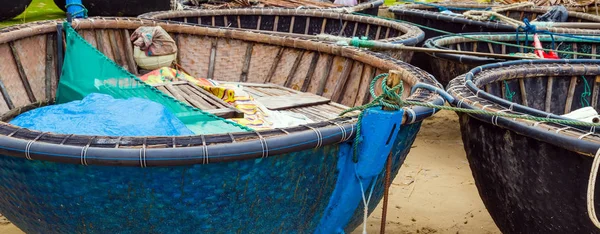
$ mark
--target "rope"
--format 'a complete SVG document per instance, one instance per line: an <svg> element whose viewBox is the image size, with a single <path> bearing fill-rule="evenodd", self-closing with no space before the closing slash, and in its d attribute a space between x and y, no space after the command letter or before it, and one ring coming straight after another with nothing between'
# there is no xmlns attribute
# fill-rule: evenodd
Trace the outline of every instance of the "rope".
<svg viewBox="0 0 600 234"><path fill-rule="evenodd" d="M597 175L599 169L600 163L600 148L595 155L592 165L588 182L587 195L587 207L588 215L593 224L598 228L600 228L600 222L598 219L595 209L594 197L595 195L595 187Z"/></svg>
<svg viewBox="0 0 600 234"><path fill-rule="evenodd" d="M356 165L358 164L355 164L355 175L359 183L361 191L362 199L364 207L363 212L363 230L362 234L367 234L366 225L367 225L368 215L368 206L370 202L374 189L377 180L379 176L380 175L376 175L376 176L372 182L372 185L367 199L365 196L365 192L361 179L356 170Z"/></svg>
<svg viewBox="0 0 600 234"><path fill-rule="evenodd" d="M498 13L501 12L524 7L532 6L536 5L532 2L522 2L520 3L510 4L510 5L492 8L491 10L487 11L476 10L472 10L462 13L466 18L480 21L495 20L508 24L514 27L519 27L524 25L524 23L506 16Z"/></svg>
<svg viewBox="0 0 600 234"><path fill-rule="evenodd" d="M547 49L544 48L540 49L534 47L496 41L487 39L479 38L467 35L454 33L422 25L414 23L408 21L400 20L392 18L378 16L374 16L366 14L356 12L351 14L373 17L387 20L409 24L421 28L429 30L448 35L456 36L465 38L476 41L488 42L489 43L508 46L513 47L526 49L533 50L540 50L549 52L553 51L557 53L573 55L593 57L598 55L586 53L582 53L570 51L557 50ZM597 38L580 38L578 39L588 40L592 41ZM570 38L577 38L575 35Z"/></svg>
<svg viewBox="0 0 600 234"><path fill-rule="evenodd" d="M581 76L582 81L583 79L584 85L584 91L581 95L580 97L580 101L581 107L587 107L591 105L587 99L587 97L591 96L591 89L586 78L583 76Z"/></svg>
<svg viewBox="0 0 600 234"><path fill-rule="evenodd" d="M88 17L88 11L83 4L77 3L68 3L70 4L66 4L65 9L67 9L71 6L78 6L82 7L82 10L76 12L72 14L72 17L75 17L80 14L83 14L83 17L86 18Z"/></svg>
<svg viewBox="0 0 600 234"><path fill-rule="evenodd" d="M516 93L517 92L512 92L511 93L510 88L507 81L505 79L503 82L505 86L505 95L508 101L512 102L513 100L513 98Z"/></svg>

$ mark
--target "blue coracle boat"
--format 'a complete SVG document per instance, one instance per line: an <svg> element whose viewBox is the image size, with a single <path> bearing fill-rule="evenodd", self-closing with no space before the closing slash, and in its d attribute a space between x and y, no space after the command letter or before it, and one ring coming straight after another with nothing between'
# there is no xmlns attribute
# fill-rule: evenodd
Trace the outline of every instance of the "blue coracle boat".
<svg viewBox="0 0 600 234"><path fill-rule="evenodd" d="M315 122L307 125L271 130L178 137L118 137L56 134L25 129L6 123L18 114L53 102L63 59L63 34L57 21L32 23L5 29L0 36L0 52L2 76L0 110L3 114L0 129L0 212L26 233L341 233L353 230L363 222L363 195L371 198L367 208L371 213L383 195L386 158L392 158L391 180L395 176L409 151L423 120L435 113L434 109L407 106L398 111L384 111L379 108L367 109L361 123L362 131L356 159L353 153L353 141L357 134L357 117L337 117L347 106L358 106L369 102L369 84L375 75L394 70L401 72L406 99L442 105L444 100L438 95L425 89L415 89L410 95L408 90L420 83L439 86L432 76L413 66L376 53L296 38L286 38L246 31L211 28L126 18L94 18L73 20L73 27L82 37L67 36L68 40L84 39L117 65L136 75L144 72L135 65L129 36L137 27L157 25L169 32L177 42L179 64L195 77L205 77L224 81L258 83L255 90L262 90L264 95L284 100L294 100L297 95L320 96L319 101L305 103L301 106L290 106L288 110L310 116ZM74 58L66 52L65 63L77 59L94 63L86 58Z"/></svg>

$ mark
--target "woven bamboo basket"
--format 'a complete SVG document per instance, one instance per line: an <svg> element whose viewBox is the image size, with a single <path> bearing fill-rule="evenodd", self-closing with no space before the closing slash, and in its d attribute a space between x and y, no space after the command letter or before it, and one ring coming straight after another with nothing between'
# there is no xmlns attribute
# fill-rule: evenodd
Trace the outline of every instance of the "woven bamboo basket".
<svg viewBox="0 0 600 234"><path fill-rule="evenodd" d="M597 210L600 206L598 193L592 194L596 201L586 200L586 195L589 188L599 189L598 185L588 186L593 159L599 156L600 136L595 128L508 118L479 114L459 114L464 145L480 196L495 222L503 233L600 233L599 229L591 221L586 208L589 204ZM464 108L491 112L567 119L560 115L588 106L599 111L600 60L519 60L510 62L490 64L478 67L451 81L447 90L456 99L452 105Z"/></svg>
<svg viewBox="0 0 600 234"><path fill-rule="evenodd" d="M338 113L348 106L360 105L369 102L368 86L375 75L394 70L400 70L406 91L419 82L437 85L432 76L406 63L376 53L291 37L280 37L247 31L220 29L127 18L94 18L87 20L75 20L72 25L86 40L115 62L135 75L140 73L133 60L132 47L128 39L132 32L140 26L159 25L172 35L178 45L178 63L193 76L233 82L272 83L297 91L315 94L331 99L331 103L304 110L320 119L317 123L295 127L262 131L186 137L117 137L66 135L39 132L14 126L4 122L0 125L0 212L26 233L217 233L230 232L253 233L303 233L327 230L322 228L324 223L350 232L362 222L363 208L358 204L347 213L349 219L338 223L328 223L331 198L344 180L339 178L343 173L336 169L350 162L351 142L356 134L356 117L339 117L326 113ZM62 32L57 35L57 21L34 23L6 28L0 36L0 69L2 76L0 111L5 122L21 112L52 102L56 89ZM434 114L434 109L406 106L401 126L395 128L399 136L391 147L391 171L383 170L374 184L372 201L368 207L371 213L383 195L383 178L387 171L393 179L410 149L423 119ZM409 99L443 105L443 100L436 94L422 89L402 95Z"/></svg>
<svg viewBox="0 0 600 234"><path fill-rule="evenodd" d="M434 7L416 4L407 4L393 7L388 10L395 14L395 17L398 19L454 33L483 32L515 32L515 27L502 22L482 21L471 20L461 16L453 16L440 13L438 9ZM526 18L532 21L547 12L552 7L533 7L522 7L506 11L501 13L515 20L522 21ZM469 9L476 9L483 10L491 6L487 4L465 3L438 3L439 6L446 7L456 13L462 13ZM569 11L567 22L592 23L600 23L600 16L593 15L585 13ZM551 27L548 30L559 33L584 34L600 34L599 28L591 29L583 29L563 27L559 28ZM426 39L436 36L442 35L441 33L425 29Z"/></svg>
<svg viewBox="0 0 600 234"><path fill-rule="evenodd" d="M425 34L419 28L407 24L356 15L324 11L281 9L256 8L251 9L207 10L193 10L152 12L140 16L140 18L156 19L211 26L233 28L271 32L276 35L294 36L309 39L318 34L328 34L337 36L352 37L366 36L370 39L393 43L400 43L406 45L415 45L423 40ZM413 53L409 51L392 50L383 52L403 61L410 61Z"/></svg>
<svg viewBox="0 0 600 234"><path fill-rule="evenodd" d="M522 34L518 36L519 41L516 34L496 33L469 33L456 36L441 36L428 39L424 44L424 47L431 48L448 50L469 51L497 54L533 53L532 50L516 47L482 41L480 39L530 46L533 41L533 36ZM505 61L504 59L465 55L437 53L432 53L429 60L432 74L445 86L452 79L480 65ZM570 54L558 53L559 57L566 59L596 59L600 52L597 48L600 47L600 37L587 35L574 35L583 38L590 38L595 41L558 36L554 36L555 50L575 52L591 54L591 56L576 55ZM552 49L552 37L548 35L538 35L543 48Z"/></svg>

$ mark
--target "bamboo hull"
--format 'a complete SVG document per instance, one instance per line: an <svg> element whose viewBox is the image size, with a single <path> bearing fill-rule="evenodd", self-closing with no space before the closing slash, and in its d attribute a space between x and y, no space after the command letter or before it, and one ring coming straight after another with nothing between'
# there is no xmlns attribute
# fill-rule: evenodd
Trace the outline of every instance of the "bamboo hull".
<svg viewBox="0 0 600 234"><path fill-rule="evenodd" d="M588 216L586 206L586 188L593 159L575 152L522 135L517 132L502 128L466 115L460 115L460 121L462 136L466 153L480 196L496 224L503 233L600 233L598 229L593 225ZM600 204L595 203L596 210L600 209ZM600 195L596 193L595 200L600 199ZM596 191L600 188L597 184Z"/></svg>
<svg viewBox="0 0 600 234"><path fill-rule="evenodd" d="M167 11L146 13L138 18L165 20L189 24L260 31L277 35L313 39L313 35L326 34L345 37L360 37L365 36L371 40L401 44L412 46L421 42L424 37L424 32L417 27L402 23L395 22L355 15L324 11L258 8L258 9L199 10ZM386 50L379 51L392 57L407 62L411 61L413 52L405 50Z"/></svg>
<svg viewBox="0 0 600 234"><path fill-rule="evenodd" d="M453 106L479 111L484 110L491 114L459 114L462 137L467 156L480 196L493 219L503 233L600 233L588 215L587 201L588 184L593 161L600 147L600 136L593 127L554 123L543 120L527 120L516 118L493 116L496 113L533 116L567 120L562 115L587 106L598 110L600 71L597 60L544 60L514 61L484 65L452 80L449 85L448 90L454 98ZM591 204L597 210L600 206L598 192L593 195L595 200ZM592 185L596 189L600 189L597 183Z"/></svg>
<svg viewBox="0 0 600 234"><path fill-rule="evenodd" d="M314 233L323 219L339 176L337 169L352 152L352 140L355 134L355 118L337 118L312 125L266 131L185 137L98 137L44 133L19 128L0 122L0 212L26 233L221 233L229 232L252 233ZM435 81L420 70L407 64L376 53L293 38L285 38L244 31L177 25L137 19L116 18L99 18L92 20L77 20L74 26L85 39L119 65L134 73L140 72L132 61L132 52L128 46L128 35L139 26L158 24L171 33L180 48L178 62L193 76L238 82L273 83L323 96L349 106L360 105L369 101L367 87L373 75L396 69L402 71L406 90L419 81L435 85ZM22 30L15 26L0 36L0 69L2 73L0 91L3 97L0 103L3 122L17 114L46 103L55 96L59 56L55 22L26 24ZM392 148L393 169L390 174L393 179L409 151L419 129L421 120L435 113L429 108L407 107L407 111L397 139ZM439 104L443 103L440 97L426 90L417 90L409 98ZM379 176L369 208L371 213L383 195L384 169ZM362 208L359 204L348 223L339 226L350 232L362 222Z"/></svg>

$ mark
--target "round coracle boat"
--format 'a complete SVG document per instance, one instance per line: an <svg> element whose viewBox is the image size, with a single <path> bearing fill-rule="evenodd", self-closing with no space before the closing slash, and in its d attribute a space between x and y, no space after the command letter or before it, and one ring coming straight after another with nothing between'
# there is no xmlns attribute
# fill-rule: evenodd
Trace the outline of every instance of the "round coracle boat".
<svg viewBox="0 0 600 234"><path fill-rule="evenodd" d="M600 233L600 223L597 219L596 213L599 207L596 178L600 152L600 136L597 132L599 87L600 77L600 60L523 60L490 64L478 67L450 82L447 90L454 97L453 106L479 111L475 113L459 115L463 141L468 160L481 198L496 224L503 233ZM496 116L502 114L526 115L530 119Z"/></svg>
<svg viewBox="0 0 600 234"><path fill-rule="evenodd" d="M439 86L432 76L406 63L372 52L291 37L279 37L255 32L174 24L140 19L116 18L75 19L71 27L65 26L67 51L62 65L63 33L56 28L61 22L39 22L8 28L0 35L0 70L5 71L0 88L4 98L0 105L4 121L0 126L0 212L26 233L220 233L229 232L252 233L329 233L353 230L363 221L363 195L373 197L367 207L371 213L384 194L384 178L391 179L395 176L409 151L423 119L436 113L433 109L408 105L397 111L367 109L360 123L354 111L349 117L337 117L345 108L369 103L369 85L375 75L398 71L406 91L420 83ZM165 137L148 137L68 135L25 129L6 123L16 115L52 102L57 90L57 75L63 65L61 84L67 74L79 68L67 64L71 61L85 61L90 64L107 61L135 75L142 75L145 71L136 66L129 37L139 26L160 26L172 36L177 45L177 64L193 76L243 84L264 97L274 95L280 102L275 103L285 110L310 116L315 122L303 125L266 130L204 135ZM433 92L419 88L411 93L403 93L404 98L441 105L444 99ZM143 86L176 97L183 95L190 105L196 103L189 97L198 92L192 87L180 87L184 92L173 91L174 84L165 89L155 86ZM81 58L72 49L72 43L85 41L88 47L98 49L101 59ZM363 124L358 155L354 154L352 143L357 134L357 123ZM371 192L361 190L359 184L371 189ZM390 169L383 169L388 159Z"/></svg>
<svg viewBox="0 0 600 234"><path fill-rule="evenodd" d="M182 1L184 9L204 9L211 10L218 9L243 9L256 8L299 9L306 9L324 11L329 11L343 13L347 13L358 12L376 16L378 14L380 6L384 4L384 0L378 0L358 1L356 5L351 6L347 6L340 4L336 4L329 1L297 0L281 0L275 1L269 0L247 1L231 1L227 0L223 1L197 1L193 0L191 1Z"/></svg>
<svg viewBox="0 0 600 234"><path fill-rule="evenodd" d="M495 5L471 3L437 3L433 5L413 4L398 5L388 9L394 14L396 19L402 20L453 33L486 32L515 32L517 27L503 21L476 20L462 15L465 12L470 10L485 11L493 11L495 7L510 7L510 5ZM590 24L600 22L600 16L593 15L585 13L568 11L567 23L584 23L582 24L565 24L553 23L537 26L539 29L543 29L558 33L591 34L600 34L598 27ZM526 18L532 22L553 8L549 7L524 6L523 7L509 8L498 13L511 19L521 22ZM443 35L442 33L427 29L424 29L427 38ZM456 15L441 13L442 10L449 10Z"/></svg>
<svg viewBox="0 0 600 234"><path fill-rule="evenodd" d="M249 9L207 10L192 10L153 12L139 16L142 18L166 20L202 25L272 32L275 35L295 36L309 39L316 35L325 34L344 37L361 37L365 36L369 39L385 42L402 44L411 46L420 43L424 37L424 32L415 26L386 20L362 16L325 11L286 9L253 8ZM404 50L390 50L384 52L395 58L408 62L412 57L413 52Z"/></svg>
<svg viewBox="0 0 600 234"><path fill-rule="evenodd" d="M137 16L137 15L152 11L171 10L177 9L177 0L128 0L124 1L106 0L81 0L81 3L85 6L88 11L88 14L92 16ZM66 12L66 0L54 0L55 4L64 11Z"/></svg>
<svg viewBox="0 0 600 234"><path fill-rule="evenodd" d="M534 50L513 46L507 46L507 44L492 43L498 42L531 47L535 36L522 34L521 35L502 33L465 33L465 34L441 36L428 39L423 46L427 48L461 51L472 51L484 53L528 56L537 57ZM506 61L506 58L497 58L481 56L440 53L430 53L431 58L429 61L432 74L444 85L454 78L469 71L478 66L486 64ZM565 59L596 59L600 52L597 48L600 44L600 37L588 35L571 35L575 37L540 35L537 37L543 48L559 51L576 52L580 54L572 54L557 52L558 57Z"/></svg>

